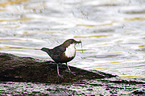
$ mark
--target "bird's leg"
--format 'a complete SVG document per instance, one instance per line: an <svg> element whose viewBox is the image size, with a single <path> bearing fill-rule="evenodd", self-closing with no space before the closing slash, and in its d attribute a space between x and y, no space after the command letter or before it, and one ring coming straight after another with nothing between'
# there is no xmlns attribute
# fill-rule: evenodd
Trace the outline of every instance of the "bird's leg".
<svg viewBox="0 0 145 96"><path fill-rule="evenodd" d="M76 72L72 72L66 62L66 65L68 69L69 72L73 74Z"/></svg>
<svg viewBox="0 0 145 96"><path fill-rule="evenodd" d="M59 74L59 63L57 63L57 73L59 77L64 77Z"/></svg>
<svg viewBox="0 0 145 96"><path fill-rule="evenodd" d="M67 66L67 62L66 65L67 67L69 72L71 73L71 71L68 65Z"/></svg>

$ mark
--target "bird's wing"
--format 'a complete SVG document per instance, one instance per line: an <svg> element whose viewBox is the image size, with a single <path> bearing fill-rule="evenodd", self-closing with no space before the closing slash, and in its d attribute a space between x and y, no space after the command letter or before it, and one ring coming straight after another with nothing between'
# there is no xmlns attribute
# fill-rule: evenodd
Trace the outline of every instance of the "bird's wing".
<svg viewBox="0 0 145 96"><path fill-rule="evenodd" d="M58 46L52 49L53 50L53 54L50 55L54 55L52 56L54 60L59 60L62 54L65 52L66 48L65 48L61 46Z"/></svg>
<svg viewBox="0 0 145 96"><path fill-rule="evenodd" d="M57 52L61 52L59 53L63 52L61 53L65 52L66 48L61 46L62 45L58 46L52 49L56 51Z"/></svg>

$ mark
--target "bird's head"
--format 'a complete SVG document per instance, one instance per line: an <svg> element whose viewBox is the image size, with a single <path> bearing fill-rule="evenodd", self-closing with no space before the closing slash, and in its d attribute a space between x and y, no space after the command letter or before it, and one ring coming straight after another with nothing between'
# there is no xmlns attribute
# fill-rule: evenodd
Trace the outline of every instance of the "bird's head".
<svg viewBox="0 0 145 96"><path fill-rule="evenodd" d="M83 43L81 41L77 41L73 39L69 39L67 40L62 44L66 47L67 47L71 45L72 44L77 45L75 44Z"/></svg>

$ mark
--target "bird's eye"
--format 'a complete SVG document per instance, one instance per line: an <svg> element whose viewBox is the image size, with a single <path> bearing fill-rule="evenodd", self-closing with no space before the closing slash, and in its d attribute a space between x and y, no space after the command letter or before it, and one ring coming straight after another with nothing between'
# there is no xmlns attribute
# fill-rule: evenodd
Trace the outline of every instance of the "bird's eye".
<svg viewBox="0 0 145 96"><path fill-rule="evenodd" d="M73 42L74 41L69 42L72 44Z"/></svg>

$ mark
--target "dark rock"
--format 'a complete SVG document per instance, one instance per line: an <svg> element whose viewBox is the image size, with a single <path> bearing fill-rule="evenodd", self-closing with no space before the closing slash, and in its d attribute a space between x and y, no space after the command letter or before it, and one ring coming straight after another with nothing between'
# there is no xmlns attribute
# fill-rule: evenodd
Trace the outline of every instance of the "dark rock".
<svg viewBox="0 0 145 96"><path fill-rule="evenodd" d="M59 77L58 77L56 69L56 63L52 62L53 61L43 62L39 60L34 59L30 57L20 57L10 54L4 53L0 53L0 81L15 81L22 82L20 81L27 82L40 82L57 83L68 83L79 82L80 80L87 79L93 79L106 78L115 77L115 75L113 75L105 73L98 71L89 71L85 70L70 66L71 70L76 73L75 74L75 75L68 72L67 73L67 69L66 65L63 64L59 65L60 73L62 76L63 74L63 78Z"/></svg>

